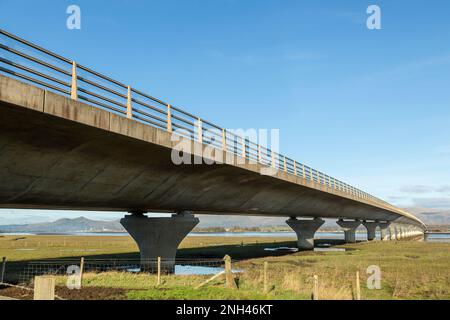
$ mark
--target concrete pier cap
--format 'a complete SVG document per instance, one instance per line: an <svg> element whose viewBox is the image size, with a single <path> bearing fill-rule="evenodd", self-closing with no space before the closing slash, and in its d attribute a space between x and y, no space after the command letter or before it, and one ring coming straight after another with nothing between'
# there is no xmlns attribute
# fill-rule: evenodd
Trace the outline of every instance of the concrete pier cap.
<svg viewBox="0 0 450 320"><path fill-rule="evenodd" d="M345 238L345 242L348 243L355 243L356 241L356 230L359 225L360 227L361 221L359 220L355 220L347 221L342 219L338 219L337 224L344 230Z"/></svg>
<svg viewBox="0 0 450 320"><path fill-rule="evenodd" d="M371 241L375 239L376 233L376 228L379 224L379 222L377 221L368 221L366 220L361 223L364 225L367 230L367 235L368 241Z"/></svg>
<svg viewBox="0 0 450 320"><path fill-rule="evenodd" d="M194 217L192 213L188 211L182 211L169 217L146 217L143 212L129 212L132 214L126 216L119 221L122 225L136 242L140 250L141 270L146 271L155 272L157 268L157 258L161 257L161 266L164 272L170 273L174 272L175 260L178 247L181 242L194 227L199 223L199 219Z"/></svg>
<svg viewBox="0 0 450 320"><path fill-rule="evenodd" d="M298 219L294 217L289 218L286 222L293 230L297 236L297 245L300 250L310 250L314 249L314 233L326 222L320 218L309 219L311 220L303 219Z"/></svg>

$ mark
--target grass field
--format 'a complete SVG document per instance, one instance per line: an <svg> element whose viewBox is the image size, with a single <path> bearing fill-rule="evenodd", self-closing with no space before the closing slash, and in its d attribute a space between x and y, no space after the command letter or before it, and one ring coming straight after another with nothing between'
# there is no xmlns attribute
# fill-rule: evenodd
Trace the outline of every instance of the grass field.
<svg viewBox="0 0 450 320"><path fill-rule="evenodd" d="M285 238L213 237L188 237L182 243L179 252L179 258L220 258L227 254L238 260L232 267L245 271L239 275L239 290L225 289L223 279L212 282L200 289L193 288L211 276L201 276L165 275L162 279L162 285L156 286L156 275L118 272L86 273L83 279L83 289L74 291L80 292L103 288L105 292L111 291L111 295L106 294L101 298L142 299L309 299L312 291L314 274L319 276L319 299L353 299L356 280L356 270L360 273L362 299L450 299L450 243L433 243L409 241L360 243L349 245L338 245L348 250L344 252L302 252L273 256L273 252L264 251L265 247L296 246L292 239ZM7 281L16 281L18 275L27 262L52 258L70 258L79 259L82 255L87 259L102 258L138 259L136 244L128 237L20 236L0 236L0 256L7 256L9 261L7 265L6 276ZM366 282L368 277L367 268L372 265L380 266L381 272L381 289L367 289ZM263 292L263 263L268 261L268 283L270 290L267 294ZM63 287L67 278L60 276L57 281Z"/></svg>

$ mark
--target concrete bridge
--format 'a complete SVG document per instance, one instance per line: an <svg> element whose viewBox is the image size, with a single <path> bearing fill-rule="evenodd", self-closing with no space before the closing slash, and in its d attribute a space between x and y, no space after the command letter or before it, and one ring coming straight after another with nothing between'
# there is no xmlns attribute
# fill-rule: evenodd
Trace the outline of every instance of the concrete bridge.
<svg viewBox="0 0 450 320"><path fill-rule="evenodd" d="M7 58L0 58L0 208L17 208L113 211L129 212L121 222L138 244L143 262L160 256L167 260L174 260L178 245L199 221L194 215L209 214L271 216L287 217L287 224L297 233L299 249L313 249L314 234L324 222L323 218L335 218L344 231L346 242L355 242L355 230L361 224L366 227L369 241L374 239L376 227L380 229L383 240L422 236L426 228L420 220L408 213L341 181L262 146L246 137L236 135L214 124L40 47L0 29L0 52ZM196 160L200 164L175 164L172 158L173 154L179 154L180 138L187 142L190 152L184 152L192 161ZM152 218L145 215L152 212L174 213L171 218ZM222 161L208 164L213 159Z"/></svg>

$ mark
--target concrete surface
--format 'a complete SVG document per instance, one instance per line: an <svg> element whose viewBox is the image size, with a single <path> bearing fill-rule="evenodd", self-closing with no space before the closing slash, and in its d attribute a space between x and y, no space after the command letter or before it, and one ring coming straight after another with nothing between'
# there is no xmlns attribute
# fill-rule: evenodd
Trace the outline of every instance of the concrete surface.
<svg viewBox="0 0 450 320"><path fill-rule="evenodd" d="M177 212L181 210L189 210L196 214L228 214L359 219L394 221L426 228L417 218L402 210L377 202L361 199L279 170L275 176L264 176L259 173L264 166L247 161L243 164L187 165L174 165L171 160L171 150L175 143L171 141L171 134L165 131L68 98L0 75L0 208L21 208L156 212Z"/></svg>
<svg viewBox="0 0 450 320"><path fill-rule="evenodd" d="M314 248L314 235L317 230L326 222L319 218L315 218L311 220L299 220L295 218L289 218L286 222L294 231L296 233L298 241L297 242L299 249L309 250Z"/></svg>
<svg viewBox="0 0 450 320"><path fill-rule="evenodd" d="M139 247L141 260L141 268L156 271L156 262L159 256L161 260L162 269L167 272L173 272L177 249L179 245L186 235L199 223L199 219L188 213L184 213L174 215L169 218L162 217L160 218L150 218L141 214L134 214L125 216L120 222L135 241Z"/></svg>
<svg viewBox="0 0 450 320"><path fill-rule="evenodd" d="M367 230L367 235L368 241L371 241L375 239L376 235L376 229L379 223L377 222L373 222L365 221L361 224L363 224Z"/></svg>
<svg viewBox="0 0 450 320"><path fill-rule="evenodd" d="M344 232L345 242L348 243L355 243L356 241L356 229L361 225L361 221L360 220L350 221L338 220L337 223L343 230Z"/></svg>
<svg viewBox="0 0 450 320"><path fill-rule="evenodd" d="M379 223L379 225L381 236L381 240L384 241L388 241L390 240L390 236L388 233L389 228L390 224L391 223Z"/></svg>

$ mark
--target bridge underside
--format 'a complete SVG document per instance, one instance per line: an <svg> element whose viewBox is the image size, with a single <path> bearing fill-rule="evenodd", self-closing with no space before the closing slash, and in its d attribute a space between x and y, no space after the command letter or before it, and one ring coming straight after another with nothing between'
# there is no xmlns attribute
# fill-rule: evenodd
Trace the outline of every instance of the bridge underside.
<svg viewBox="0 0 450 320"><path fill-rule="evenodd" d="M0 110L0 208L28 208L115 211L147 211L166 212L189 211L199 214L230 214L296 217L313 217L382 220L410 223L415 221L398 213L344 196L298 177L282 172L273 177L260 175L260 164L230 165L223 164L209 165L176 165L171 162L170 133L122 117L1 76Z"/></svg>

